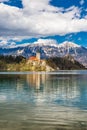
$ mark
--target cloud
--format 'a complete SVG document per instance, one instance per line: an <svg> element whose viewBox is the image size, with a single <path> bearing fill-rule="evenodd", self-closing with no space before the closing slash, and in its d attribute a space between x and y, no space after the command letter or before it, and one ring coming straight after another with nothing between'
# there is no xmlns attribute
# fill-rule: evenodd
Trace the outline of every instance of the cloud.
<svg viewBox="0 0 87 130"><path fill-rule="evenodd" d="M86 2L84 0L80 0L80 5L82 5Z"/></svg>
<svg viewBox="0 0 87 130"><path fill-rule="evenodd" d="M78 39L80 42L82 40L80 36Z"/></svg>
<svg viewBox="0 0 87 130"><path fill-rule="evenodd" d="M1 40L0 41L0 47L5 48L11 47L15 47L16 43L14 41L10 41L5 39Z"/></svg>
<svg viewBox="0 0 87 130"><path fill-rule="evenodd" d="M43 45L47 44L45 45L49 44L48 45L54 44L58 44L58 42L56 40L52 39L39 39L35 42L33 43L36 44L45 44Z"/></svg>
<svg viewBox="0 0 87 130"><path fill-rule="evenodd" d="M0 2L8 2L10 0L0 0Z"/></svg>
<svg viewBox="0 0 87 130"><path fill-rule="evenodd" d="M56 35L65 35L71 33L75 33L83 31L86 32L87 30L87 17L81 18L81 9L80 9L77 7L73 6L67 9L62 8L58 7L53 7L55 6L50 5L50 0L22 0L23 8L20 8L7 5L0 3L0 38L5 37L3 38L12 39L20 39L36 37L36 38L49 36Z"/></svg>
<svg viewBox="0 0 87 130"><path fill-rule="evenodd" d="M14 41L12 41L4 39L2 40L0 40L0 47L3 48L10 48L22 46L26 46L30 44L31 44L31 43L15 44L17 43ZM41 39L36 39L38 40L32 43L32 44L36 44L45 45L49 44L47 45L54 45L55 43L55 45L59 43L55 40L53 39L45 39L39 38Z"/></svg>

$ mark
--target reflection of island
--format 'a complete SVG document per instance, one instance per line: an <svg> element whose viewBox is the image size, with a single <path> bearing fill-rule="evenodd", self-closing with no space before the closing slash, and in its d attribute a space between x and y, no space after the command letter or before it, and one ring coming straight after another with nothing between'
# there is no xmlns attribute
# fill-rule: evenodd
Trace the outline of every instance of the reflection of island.
<svg viewBox="0 0 87 130"><path fill-rule="evenodd" d="M45 94L48 93L48 95L55 93L56 95L56 96L66 99L74 98L78 96L80 94L78 90L78 80L76 80L74 76L69 76L61 75L63 76L58 75L54 75L42 74L36 73L38 74L33 74L27 75L26 80L27 78L27 82L29 86L38 90L39 90L43 87Z"/></svg>
<svg viewBox="0 0 87 130"><path fill-rule="evenodd" d="M48 101L49 98L49 102L52 101L54 101L66 103L68 100L68 103L75 101L79 101L79 100L84 97L82 96L87 96L86 95L85 91L86 93L87 79L86 81L87 77L85 76L86 77L79 75L81 76L77 75L66 75L48 74L32 73L34 74L20 75L19 78L15 78L15 80L13 84L16 86L17 86L17 91L25 92L26 94L28 93L33 94L37 97L34 97L40 102ZM84 95L83 94L84 92Z"/></svg>
<svg viewBox="0 0 87 130"><path fill-rule="evenodd" d="M34 88L39 90L41 87L41 86L45 84L46 79L46 75L45 74L41 74L37 73L38 74L33 74L27 75L27 79L26 77L27 81L27 84L28 82L29 86L34 87Z"/></svg>
<svg viewBox="0 0 87 130"><path fill-rule="evenodd" d="M25 96L28 95L30 100L31 99L33 94L35 97L33 99L35 98L35 102L37 100L41 102L48 101L48 102L53 101L61 102L66 103L68 101L67 103L74 102L80 103L81 102L87 103L86 100L82 100L85 98L83 97L87 98L87 76L85 75L68 75L48 74L32 73L34 74L20 75L8 75L10 76L5 75L1 76L0 79L0 86L1 84L0 91L0 95L4 96L4 92L3 94L4 89L8 96L8 89L10 94L14 93L13 94L17 92L21 94L22 96L25 95ZM40 90L38 91L33 91L35 90ZM28 99L27 97L26 99Z"/></svg>
<svg viewBox="0 0 87 130"><path fill-rule="evenodd" d="M61 75L63 76L57 75L50 75L49 80L47 80L45 86L46 92L48 92L50 94L55 93L55 96L65 99L69 99L72 98L70 99L74 98L78 97L78 96L80 93L78 87L78 81L75 76L69 75L71 76L67 75Z"/></svg>

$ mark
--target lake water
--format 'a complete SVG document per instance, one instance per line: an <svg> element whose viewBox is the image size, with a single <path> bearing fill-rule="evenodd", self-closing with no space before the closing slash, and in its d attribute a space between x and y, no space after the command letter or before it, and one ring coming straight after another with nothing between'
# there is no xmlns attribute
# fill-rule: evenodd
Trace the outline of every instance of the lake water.
<svg viewBox="0 0 87 130"><path fill-rule="evenodd" d="M44 73L46 72L40 73L41 72L36 73L28 72L22 73L24 72L0 72L0 130L87 130L87 71L58 71L60 72Z"/></svg>

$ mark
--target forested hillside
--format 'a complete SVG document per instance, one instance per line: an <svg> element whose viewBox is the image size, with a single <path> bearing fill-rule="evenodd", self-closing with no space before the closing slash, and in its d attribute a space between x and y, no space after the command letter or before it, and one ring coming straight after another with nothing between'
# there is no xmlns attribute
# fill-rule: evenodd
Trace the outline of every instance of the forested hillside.
<svg viewBox="0 0 87 130"><path fill-rule="evenodd" d="M50 67L54 69L52 70L76 70L85 69L85 67L81 64L75 60L71 57L70 56L61 58L60 57L56 57L47 59L45 59L46 65L44 67L40 64L39 63L39 67L37 63L34 67L32 64L27 64L27 59L21 56L2 56L1 54L0 59L0 71L4 71L2 70L7 71L46 71L46 67Z"/></svg>

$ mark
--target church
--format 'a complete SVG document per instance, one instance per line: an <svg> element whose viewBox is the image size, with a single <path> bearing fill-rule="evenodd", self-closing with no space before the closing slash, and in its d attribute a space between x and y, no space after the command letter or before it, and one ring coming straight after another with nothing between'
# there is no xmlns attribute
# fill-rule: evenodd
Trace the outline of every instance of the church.
<svg viewBox="0 0 87 130"><path fill-rule="evenodd" d="M54 71L54 69L46 64L46 60L45 59L41 59L41 55L39 51L37 51L36 54L36 56L31 56L28 58L27 63L30 68L30 70L35 71L39 70L42 71Z"/></svg>
<svg viewBox="0 0 87 130"><path fill-rule="evenodd" d="M41 60L41 55L39 51L37 51L36 54L36 56L31 56L29 57L27 62L28 64L32 64L32 66L37 66L35 65L44 66L46 65L46 61L42 59Z"/></svg>
<svg viewBox="0 0 87 130"><path fill-rule="evenodd" d="M40 52L36 52L36 56L33 56L29 57L29 60L32 61L38 61L38 63L41 59L40 60L41 55L40 57Z"/></svg>

